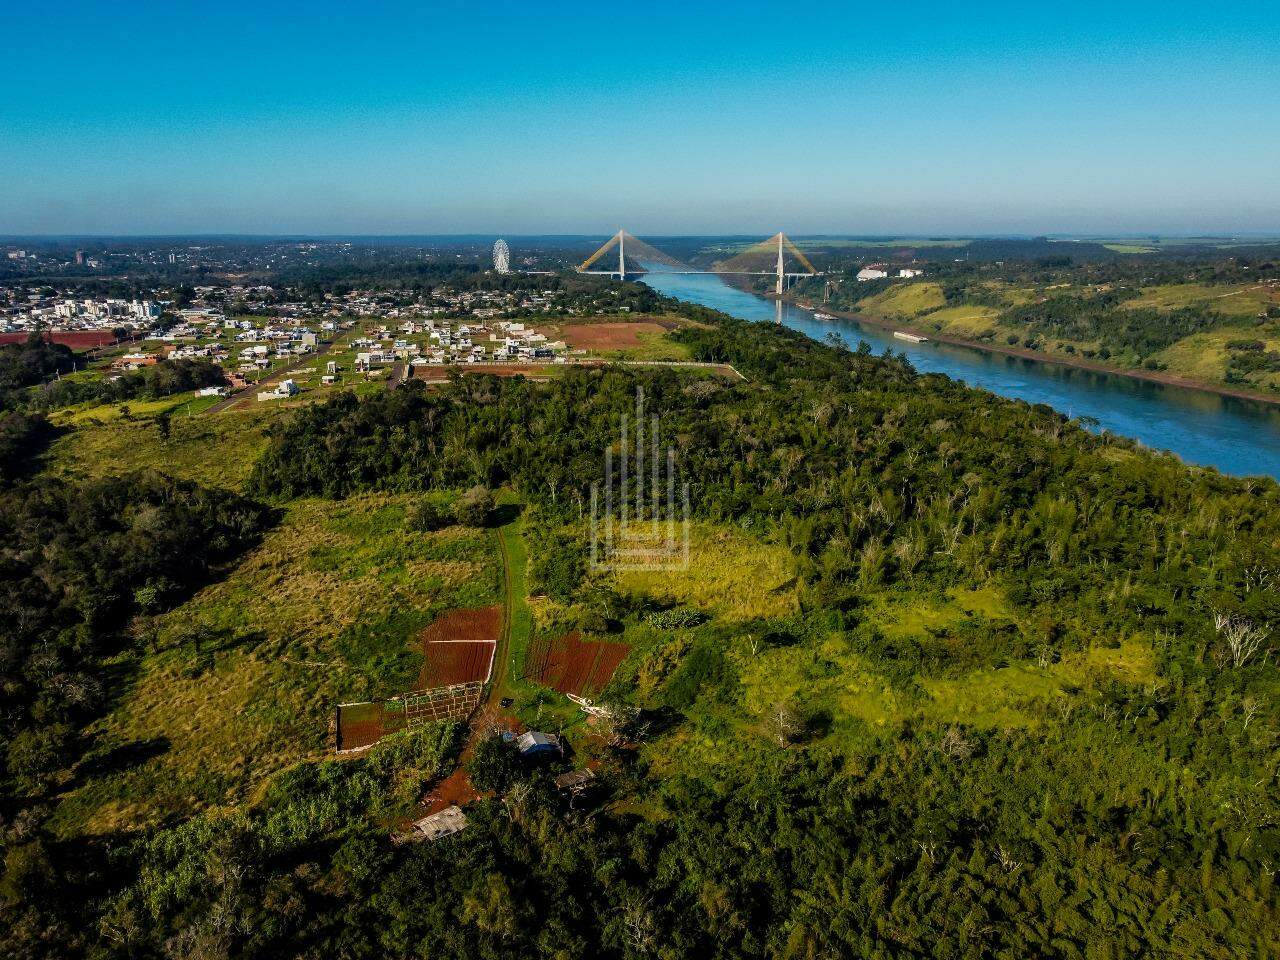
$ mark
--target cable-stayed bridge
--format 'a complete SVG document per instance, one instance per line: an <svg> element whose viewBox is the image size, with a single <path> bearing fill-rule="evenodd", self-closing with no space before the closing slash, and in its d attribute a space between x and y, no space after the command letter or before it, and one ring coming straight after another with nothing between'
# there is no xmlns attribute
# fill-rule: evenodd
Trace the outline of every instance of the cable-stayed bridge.
<svg viewBox="0 0 1280 960"><path fill-rule="evenodd" d="M727 260L715 263L710 269L699 269L684 263L621 229L576 269L585 274L615 276L623 280L629 275L639 275L652 272L684 274L705 274L776 277L776 293L781 294L791 278L818 276L818 272L794 243L781 232L765 240L746 248ZM804 270L788 269L788 259Z"/></svg>

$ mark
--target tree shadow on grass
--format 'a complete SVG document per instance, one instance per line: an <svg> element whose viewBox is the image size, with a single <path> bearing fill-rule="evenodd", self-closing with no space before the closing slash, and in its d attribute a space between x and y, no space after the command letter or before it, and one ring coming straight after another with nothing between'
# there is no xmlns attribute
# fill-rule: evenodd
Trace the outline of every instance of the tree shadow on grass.
<svg viewBox="0 0 1280 960"><path fill-rule="evenodd" d="M96 747L91 747L85 758L75 769L75 785L84 784L96 779L124 772L141 766L151 760L168 752L172 744L168 737L160 736L131 741L95 752Z"/></svg>
<svg viewBox="0 0 1280 960"><path fill-rule="evenodd" d="M498 504L491 513L486 525L492 527L502 527L514 522L521 514L524 508L522 504L514 503Z"/></svg>

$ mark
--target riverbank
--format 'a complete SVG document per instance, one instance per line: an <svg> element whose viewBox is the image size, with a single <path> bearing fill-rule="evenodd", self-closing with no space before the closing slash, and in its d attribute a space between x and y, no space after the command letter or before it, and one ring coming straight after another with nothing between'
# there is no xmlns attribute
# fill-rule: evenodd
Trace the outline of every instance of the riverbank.
<svg viewBox="0 0 1280 960"><path fill-rule="evenodd" d="M1193 390L1280 407L1280 396L1273 394L1208 382L1165 371L1135 370L1086 359L1058 356L1020 347L991 344L939 333L916 325L871 314L830 309L824 306L808 307L788 297L783 297L786 301L804 309L819 310L832 316L861 324L865 323L889 331L901 331L919 335L933 341L999 355L1010 356L1048 364L1126 377L1133 379Z"/></svg>

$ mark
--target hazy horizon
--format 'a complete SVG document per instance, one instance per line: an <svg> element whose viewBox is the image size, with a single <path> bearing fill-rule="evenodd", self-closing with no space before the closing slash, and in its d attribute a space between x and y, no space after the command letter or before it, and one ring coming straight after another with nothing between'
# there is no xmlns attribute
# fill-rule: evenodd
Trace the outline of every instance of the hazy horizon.
<svg viewBox="0 0 1280 960"><path fill-rule="evenodd" d="M243 236L604 235L622 226L639 235L706 235L1005 236L1232 235L1280 233L1280 101L1270 95L1280 62L1280 13L1242 4L1075 3L1065 10L992 2L960 8L927 3L881 18L839 5L808 5L805 16L780 18L772 4L737 5L731 18L712 6L655 4L615 19L556 4L311 5L302 12L235 2L208 7L72 3L7 11L10 36L40 39L11 45L0 71L9 94L0 105L0 235Z"/></svg>

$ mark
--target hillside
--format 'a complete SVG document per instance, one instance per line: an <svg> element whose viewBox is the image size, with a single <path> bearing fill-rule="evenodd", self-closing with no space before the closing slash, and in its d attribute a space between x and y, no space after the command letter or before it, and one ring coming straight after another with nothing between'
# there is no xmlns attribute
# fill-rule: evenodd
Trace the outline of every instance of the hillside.
<svg viewBox="0 0 1280 960"><path fill-rule="evenodd" d="M0 505L6 548L3 681L14 706L5 717L0 944L16 956L917 957L1255 957L1279 952L1277 738L1280 733L1280 676L1272 652L1280 621L1280 485L1226 477L1085 429L1057 413L914 372L904 360L820 345L780 326L746 324L696 307L622 337L616 316L605 330L618 357L732 364L742 380L697 367L567 366L546 380L470 375L355 393L318 389L292 404L157 420L164 411L97 412L69 422ZM691 509L688 567L617 571L591 563L591 493L640 389L672 449ZM355 755L334 756L329 722L338 703L389 699L413 687L427 651L423 633L447 614L503 607L490 700L476 723L426 723ZM980 333L1037 302L1023 287L989 290L991 305L961 302L944 285L916 283L883 288L863 309ZM392 843L428 799L466 779L466 830L434 842ZM523 767L491 727L558 732L569 754L559 766ZM1175 312L1195 297L1157 286L1116 309ZM569 799L551 780L571 768L595 772L595 792ZM565 693L589 695L612 719L590 719ZM576 332L567 316L548 325L558 336Z"/></svg>
<svg viewBox="0 0 1280 960"><path fill-rule="evenodd" d="M1266 272L1253 279L1129 285L1113 281L1092 282L1069 270L1046 277L979 280L876 281L865 290L842 289L829 299L828 308L845 309L865 318L930 335L949 337L996 350L1025 351L1067 362L1083 362L1115 370L1178 378L1180 382L1280 399L1280 282Z"/></svg>

